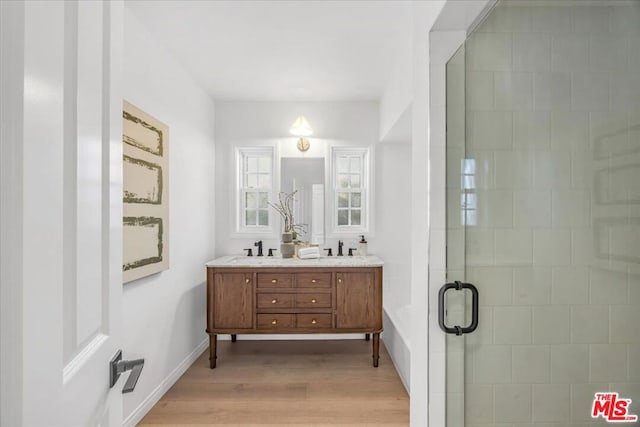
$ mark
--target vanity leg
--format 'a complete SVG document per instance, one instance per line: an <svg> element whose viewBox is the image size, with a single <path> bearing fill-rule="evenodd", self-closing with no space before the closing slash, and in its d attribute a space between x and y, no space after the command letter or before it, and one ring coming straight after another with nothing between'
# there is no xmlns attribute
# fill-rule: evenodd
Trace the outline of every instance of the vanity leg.
<svg viewBox="0 0 640 427"><path fill-rule="evenodd" d="M210 363L210 369L214 369L216 366L216 361L217 357L216 353L217 339L217 335L215 334L211 334L210 337L210 357L209 355Z"/></svg>
<svg viewBox="0 0 640 427"><path fill-rule="evenodd" d="M232 342L236 342L237 338L237 335L235 334L231 334L231 340Z"/></svg>
<svg viewBox="0 0 640 427"><path fill-rule="evenodd" d="M370 335L371 334L367 333L365 335L365 341L370 341Z"/></svg>
<svg viewBox="0 0 640 427"><path fill-rule="evenodd" d="M374 367L378 367L379 363L379 340L380 334L378 333L374 333L373 336L373 365Z"/></svg>

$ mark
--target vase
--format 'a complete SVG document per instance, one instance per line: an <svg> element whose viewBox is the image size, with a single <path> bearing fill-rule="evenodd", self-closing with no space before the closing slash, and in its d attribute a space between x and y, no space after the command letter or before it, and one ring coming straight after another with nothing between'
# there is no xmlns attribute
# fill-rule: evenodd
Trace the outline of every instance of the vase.
<svg viewBox="0 0 640 427"><path fill-rule="evenodd" d="M280 248L281 253L283 258L292 258L295 251L295 247L293 241L293 237L291 232L283 232L282 235L282 240Z"/></svg>

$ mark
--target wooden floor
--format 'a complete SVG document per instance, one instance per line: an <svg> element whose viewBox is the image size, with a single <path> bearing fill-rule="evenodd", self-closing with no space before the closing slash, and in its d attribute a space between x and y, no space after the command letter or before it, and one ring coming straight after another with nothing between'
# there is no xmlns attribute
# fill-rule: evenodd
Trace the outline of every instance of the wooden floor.
<svg viewBox="0 0 640 427"><path fill-rule="evenodd" d="M143 426L166 425L287 426L409 426L409 398L383 344L380 348L380 368L372 368L371 343L362 340L320 341L243 341L239 335L237 343L219 340L217 369L209 370L208 352L204 353L152 409L139 425Z"/></svg>

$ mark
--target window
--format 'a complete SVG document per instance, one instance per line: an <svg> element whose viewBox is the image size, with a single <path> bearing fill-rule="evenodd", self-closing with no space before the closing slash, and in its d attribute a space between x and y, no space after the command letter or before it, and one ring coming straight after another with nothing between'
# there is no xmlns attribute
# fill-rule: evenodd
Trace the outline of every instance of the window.
<svg viewBox="0 0 640 427"><path fill-rule="evenodd" d="M461 164L461 185L462 189L461 198L461 224L470 226L477 225L477 199L475 179L476 173L476 164L475 159L462 159Z"/></svg>
<svg viewBox="0 0 640 427"><path fill-rule="evenodd" d="M332 158L333 162L334 212L334 229L338 232L363 232L367 230L368 170L368 149L340 148L334 146Z"/></svg>
<svg viewBox="0 0 640 427"><path fill-rule="evenodd" d="M238 165L239 201L238 224L239 232L271 231L271 223L269 203L273 189L274 151L272 147L242 148L237 149Z"/></svg>

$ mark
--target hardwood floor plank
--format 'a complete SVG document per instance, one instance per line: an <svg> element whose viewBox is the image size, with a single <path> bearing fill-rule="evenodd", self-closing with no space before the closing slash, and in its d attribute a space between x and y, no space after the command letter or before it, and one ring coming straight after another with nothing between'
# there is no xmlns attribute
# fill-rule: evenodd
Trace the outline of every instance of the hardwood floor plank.
<svg viewBox="0 0 640 427"><path fill-rule="evenodd" d="M206 351L188 370L142 420L141 426L167 425L202 426L224 425L229 426L340 426L409 426L409 399L385 349L381 346L379 369L371 367L371 343L363 340L307 341L242 341L240 336L237 342L219 341L217 369L209 369Z"/></svg>

